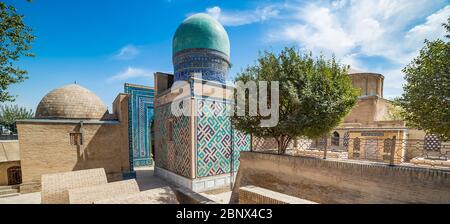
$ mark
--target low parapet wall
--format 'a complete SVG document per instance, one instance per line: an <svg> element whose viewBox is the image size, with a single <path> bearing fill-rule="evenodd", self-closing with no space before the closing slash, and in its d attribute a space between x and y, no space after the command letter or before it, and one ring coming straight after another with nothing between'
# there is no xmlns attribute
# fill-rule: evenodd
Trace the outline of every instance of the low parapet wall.
<svg viewBox="0 0 450 224"><path fill-rule="evenodd" d="M284 194L277 192L272 191L267 189L254 186L247 186L239 188L239 203L242 204L316 204L316 203L295 197Z"/></svg>
<svg viewBox="0 0 450 224"><path fill-rule="evenodd" d="M234 187L231 202L238 203L239 199L239 187L253 185L300 198L320 203L450 203L450 171L446 170L432 169L407 166L391 166L377 163L344 161L306 157L298 157L250 152L241 152L241 163Z"/></svg>

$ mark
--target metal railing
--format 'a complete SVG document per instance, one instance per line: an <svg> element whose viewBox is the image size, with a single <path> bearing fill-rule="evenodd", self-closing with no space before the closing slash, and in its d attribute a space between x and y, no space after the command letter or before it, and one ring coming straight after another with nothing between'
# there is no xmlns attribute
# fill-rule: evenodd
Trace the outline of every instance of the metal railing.
<svg viewBox="0 0 450 224"><path fill-rule="evenodd" d="M292 141L287 150L286 154L294 156L312 156L326 159L333 158L347 160L360 160L387 163L391 165L405 164L450 167L450 142L441 141L435 138L426 139L402 139L377 137L345 138L338 138L331 137L311 140L309 139L299 139ZM274 153L278 153L277 146L277 142L273 139L267 139L252 137L252 151L259 152Z"/></svg>

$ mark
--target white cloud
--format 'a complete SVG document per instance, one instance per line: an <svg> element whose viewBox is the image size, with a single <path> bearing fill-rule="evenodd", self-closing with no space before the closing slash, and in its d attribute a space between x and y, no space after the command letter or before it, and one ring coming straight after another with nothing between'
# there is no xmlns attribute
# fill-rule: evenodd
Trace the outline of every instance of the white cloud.
<svg viewBox="0 0 450 224"><path fill-rule="evenodd" d="M425 23L418 25L409 30L407 34L406 33L406 38L409 40L421 41L425 39L434 39L445 36L445 29L442 28L441 24L447 20L450 16L450 5L445 7L437 12L427 17Z"/></svg>
<svg viewBox="0 0 450 224"><path fill-rule="evenodd" d="M128 68L111 77L107 79L107 82L121 81L138 78L143 78L152 79L153 77L153 72L145 69L133 67L128 67Z"/></svg>
<svg viewBox="0 0 450 224"><path fill-rule="evenodd" d="M239 26L264 21L271 18L278 16L279 10L273 5L268 6L256 8L255 10L241 11L233 11L235 12L227 11L222 11L221 7L216 6L211 8L206 8L206 13L217 19L222 25L227 26Z"/></svg>
<svg viewBox="0 0 450 224"><path fill-rule="evenodd" d="M425 0L347 0L319 1L289 0L281 4L274 4L252 10L238 11L224 11L218 6L207 8L206 12L216 18L225 26L237 26L266 21L268 25L266 36L266 41L270 43L277 42L297 43L301 48L313 51L314 54L322 53L328 56L335 54L343 63L348 64L357 69L382 73L385 77L387 96L400 95L402 90L403 76L401 69L407 65L423 46L424 39L432 40L444 36L445 32L441 25L450 15L450 6L446 0L437 0L433 1Z"/></svg>
<svg viewBox="0 0 450 224"><path fill-rule="evenodd" d="M398 54L403 52L402 45L398 44L400 38L404 39L407 27L412 20L420 18L424 11L430 10L432 5L428 1L420 0L416 1L398 0L383 0L379 1L365 0L352 1L346 0L333 1L329 4L320 4L315 2L307 4L305 6L293 8L294 19L281 26L281 28L276 28L271 31L268 36L270 41L279 41L281 40L294 41L314 51L317 49L327 52L333 52L339 56L343 56L356 50L366 55L377 55L393 59L399 59Z"/></svg>
<svg viewBox="0 0 450 224"><path fill-rule="evenodd" d="M317 54L321 52L328 56L333 53L344 63L349 64L354 68L381 73L385 75L386 89L387 96L401 95L401 85L404 81L401 69L407 65L422 47L424 38L432 40L444 36L445 30L441 25L450 15L450 6L439 0L434 2L423 0L412 1L408 0L382 0L378 1L368 0L337 0L332 2L312 1L302 5L296 4L289 4L279 13L285 15L291 15L283 21L278 21L267 34L267 42L293 42ZM366 58L372 58L383 60L380 64L375 66ZM412 24L419 24L411 28ZM440 5L441 9L436 10Z"/></svg>
<svg viewBox="0 0 450 224"><path fill-rule="evenodd" d="M114 57L115 59L122 60L129 60L133 59L138 55L140 54L140 51L136 46L132 45L127 45L123 47L122 47Z"/></svg>
<svg viewBox="0 0 450 224"><path fill-rule="evenodd" d="M303 46L314 52L324 51L326 53L335 53L339 55L344 55L350 51L355 45L355 41L349 36L338 22L338 18L327 8L310 5L310 6L300 9L295 16L303 22L287 26L270 34L270 38L273 40L285 40L297 42L302 46Z"/></svg>

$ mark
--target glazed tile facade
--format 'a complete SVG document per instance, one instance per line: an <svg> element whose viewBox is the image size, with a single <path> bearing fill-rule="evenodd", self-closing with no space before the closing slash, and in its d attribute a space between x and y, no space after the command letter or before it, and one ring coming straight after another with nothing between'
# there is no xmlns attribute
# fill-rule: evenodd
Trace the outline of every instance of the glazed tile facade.
<svg viewBox="0 0 450 224"><path fill-rule="evenodd" d="M207 49L187 49L177 53L173 58L174 68L174 72L175 80L187 80L195 73L202 73L202 80L214 81L222 83L225 83L230 66L230 64L228 60L228 56L221 52L213 50Z"/></svg>
<svg viewBox="0 0 450 224"><path fill-rule="evenodd" d="M197 176L202 177L218 175L233 172L237 172L239 165L239 156L241 151L250 151L250 136L248 135L233 129L231 125L231 121L230 117L225 116L227 108L225 102L220 102L202 99L198 99L198 103L200 112L197 121Z"/></svg>
<svg viewBox="0 0 450 224"><path fill-rule="evenodd" d="M155 129L155 159L156 166L163 168L185 177L191 177L191 163L192 159L191 152L191 146L190 121L189 117L183 116L177 117L172 115L171 110L171 104L167 104L159 107L155 110L155 121L154 125ZM169 138L169 125L172 125L172 136Z"/></svg>
<svg viewBox="0 0 450 224"><path fill-rule="evenodd" d="M153 119L154 108L153 104L154 100L154 91L152 88L143 86L129 84L125 84L125 93L130 94L129 107L129 136L130 158L130 164L134 167L145 166L152 165L151 144L151 126Z"/></svg>

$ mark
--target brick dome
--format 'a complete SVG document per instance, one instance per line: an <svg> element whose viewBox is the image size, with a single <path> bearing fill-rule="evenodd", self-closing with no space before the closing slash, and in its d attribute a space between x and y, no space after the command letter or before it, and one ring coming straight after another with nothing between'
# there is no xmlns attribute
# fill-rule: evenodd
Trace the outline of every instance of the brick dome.
<svg viewBox="0 0 450 224"><path fill-rule="evenodd" d="M70 84L53 90L46 95L40 102L36 110L35 118L44 119L101 119L107 112L107 108L106 106L97 95L87 89L76 84Z"/></svg>

